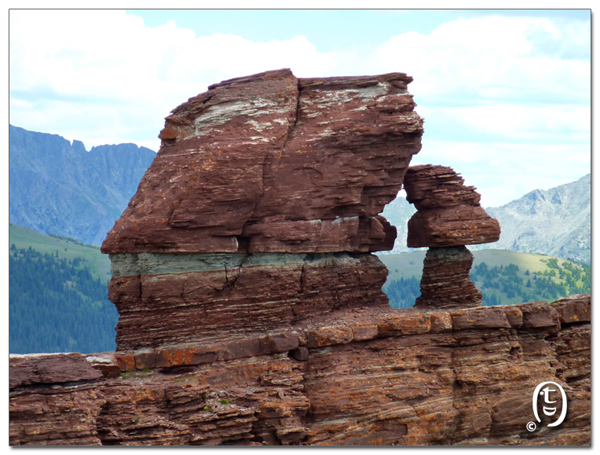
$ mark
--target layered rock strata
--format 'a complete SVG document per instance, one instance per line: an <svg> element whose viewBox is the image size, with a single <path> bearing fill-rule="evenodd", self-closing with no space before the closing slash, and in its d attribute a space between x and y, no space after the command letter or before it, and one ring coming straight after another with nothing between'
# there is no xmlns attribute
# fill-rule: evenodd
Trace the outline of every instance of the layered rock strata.
<svg viewBox="0 0 600 455"><path fill-rule="evenodd" d="M388 308L388 299L381 289L387 277L387 269L376 256L350 253L318 254L263 253L252 254L198 254L182 255L141 253L112 256L113 277L109 287L109 297L116 305L120 315L117 327L117 345L119 350L231 338L274 330L305 326L315 320L337 312L363 307L367 301L371 307Z"/></svg>
<svg viewBox="0 0 600 455"><path fill-rule="evenodd" d="M221 82L173 110L160 134L162 147L142 180L135 196L102 245L102 252L109 253L114 268L108 295L118 308L117 345L119 350L240 337L271 330L303 327L326 314L361 307L367 302L374 307L386 308L388 304L381 287L388 275L384 265L369 252L392 249L397 231L378 213L398 194L412 155L421 150L422 120L414 111L415 104L406 87L412 79L401 72L378 76L298 79L287 69Z"/></svg>
<svg viewBox="0 0 600 455"><path fill-rule="evenodd" d="M503 445L581 445L590 443L590 295L580 295L551 304L538 302L507 307L391 310L381 289L388 270L369 252L391 248L396 232L378 213L398 193L411 156L419 150L423 124L405 87L411 78L399 73L381 76L297 80L287 69L222 82L174 110L161 134L163 145L122 218L118 220L101 249L111 255L113 276L108 293L120 312L115 353L10 356L10 445L19 445ZM570 412L561 427L530 433L525 425L532 420L532 393L541 381L556 381L566 390ZM458 249L434 266L445 280L457 281L447 263L469 261L465 251ZM449 307L465 303L465 283L448 292Z"/></svg>
<svg viewBox="0 0 600 455"><path fill-rule="evenodd" d="M415 104L406 86L413 79L401 72L377 76L298 79L288 70L279 70L222 82L174 109L161 133L161 149L142 180L137 193L102 245L104 253L254 253L277 252L299 253L379 251L392 248L396 230L379 215L385 205L396 197L412 156L420 150L424 122L414 111Z"/></svg>
<svg viewBox="0 0 600 455"><path fill-rule="evenodd" d="M88 355L64 354L10 356L10 445L262 445L289 444L312 445L503 445L591 445L591 359L590 294L565 298L554 303L538 302L508 306L424 311L362 308L314 324L309 328L267 333L209 345L202 343ZM533 433L527 430L528 422L533 421L532 396L537 385L545 381L554 381L565 389L569 410L563 424L550 429L543 421Z"/></svg>
<svg viewBox="0 0 600 455"><path fill-rule="evenodd" d="M461 246L494 242L498 240L500 235L500 227L498 221L488 216L480 204L480 196L473 186L464 186L464 180L452 168L438 165L420 165L410 167L405 177L404 186L407 196L407 201L415 205L417 211L408 222L408 234L407 245L412 248L421 247L442 247Z"/></svg>
<svg viewBox="0 0 600 455"><path fill-rule="evenodd" d="M425 256L422 276L420 286L421 294L416 300L415 304L417 308L430 305L439 308L455 308L480 306L482 302L482 294L475 286L469 275L474 259L470 251L464 246L429 248Z"/></svg>
<svg viewBox="0 0 600 455"><path fill-rule="evenodd" d="M404 185L408 201L414 204L417 210L408 223L408 232L407 245L411 247L429 247L425 258L421 286L421 296L416 299L415 307L426 307L451 308L481 306L482 296L471 281L469 274L474 258L465 245L485 243L497 241L500 235L500 227L498 221L488 216L480 205L480 196L473 186L464 186L464 180L449 167L432 165L411 166L406 174Z"/></svg>

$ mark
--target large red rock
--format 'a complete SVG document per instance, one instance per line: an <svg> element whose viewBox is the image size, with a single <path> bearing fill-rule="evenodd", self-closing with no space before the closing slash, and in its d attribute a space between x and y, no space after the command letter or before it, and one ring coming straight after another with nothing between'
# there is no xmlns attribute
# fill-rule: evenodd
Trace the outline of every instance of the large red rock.
<svg viewBox="0 0 600 455"><path fill-rule="evenodd" d="M407 195L407 200L415 205L417 211L409 221L407 243L408 247L447 247L495 242L500 238L500 227L498 221L488 216L480 205L480 195L476 192L474 187L464 185L464 180L449 167L433 165L410 166L405 178L404 185Z"/></svg>
<svg viewBox="0 0 600 455"><path fill-rule="evenodd" d="M438 309L431 306L461 307L473 304L475 293L465 280L473 258L464 247L432 248L426 260L422 304L429 297L435 305L409 310L391 310L381 289L388 272L372 251L392 248L396 230L378 214L399 190L411 156L419 150L423 124L405 87L411 78L399 73L380 76L297 80L287 69L222 82L174 110L161 134L163 145L130 204L105 241L102 251L111 253L112 275L108 295L118 308L117 353L17 356L10 359L10 445L458 445L582 445L590 442L590 297L582 295L549 305L543 301L506 308ZM569 416L561 427L531 435L525 427L531 417L531 393L544 380L558 381L568 391ZM472 194L459 189L459 208L475 202ZM440 177L443 187L456 187Z"/></svg>
<svg viewBox="0 0 600 455"><path fill-rule="evenodd" d="M343 251L364 252L392 249L396 231L378 214L398 194L411 157L421 149L422 120L414 111L415 104L406 87L412 79L401 72L377 76L298 79L288 70L278 70L222 82L174 109L160 135L162 146L126 210L101 245L104 253L147 252L330 252Z"/></svg>

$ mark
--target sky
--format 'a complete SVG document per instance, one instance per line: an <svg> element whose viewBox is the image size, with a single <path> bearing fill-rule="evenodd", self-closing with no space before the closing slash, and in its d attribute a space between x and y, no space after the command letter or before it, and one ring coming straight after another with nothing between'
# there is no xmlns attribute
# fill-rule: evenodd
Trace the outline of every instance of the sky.
<svg viewBox="0 0 600 455"><path fill-rule="evenodd" d="M12 10L9 15L9 123L30 130L58 134L70 140L81 140L88 150L97 145L131 142L158 151L160 143L157 137L170 110L222 80L280 68L290 68L297 77L360 75L405 72L415 79L408 87L426 124L422 150L410 164L430 163L451 166L482 194L482 206L501 206L535 189L547 189L576 180L591 172L591 14L589 10L400 10L396 9L262 10Z"/></svg>

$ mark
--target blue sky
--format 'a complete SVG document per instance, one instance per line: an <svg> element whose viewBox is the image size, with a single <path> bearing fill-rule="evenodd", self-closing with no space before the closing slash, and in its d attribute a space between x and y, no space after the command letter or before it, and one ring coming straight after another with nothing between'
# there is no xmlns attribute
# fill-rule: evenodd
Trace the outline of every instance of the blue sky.
<svg viewBox="0 0 600 455"><path fill-rule="evenodd" d="M194 30L197 35L208 35L221 32L225 33L238 34L254 41L285 40L297 35L305 35L322 52L349 47L360 47L365 44L365 39L372 43L382 42L400 33L414 31L423 34L429 34L442 23L462 18L481 17L496 13L509 17L545 17L555 19L576 19L589 21L589 11L581 10L485 10L454 9L429 11L405 9L392 10L388 9L306 10L253 10L206 10L199 14L190 14L189 10L173 10L166 14L164 10L129 10L129 14L141 16L146 25L154 27L165 24L169 20L175 20L178 26Z"/></svg>
<svg viewBox="0 0 600 455"><path fill-rule="evenodd" d="M108 143L132 142L158 150L158 134L170 110L220 80L288 66L299 77L370 74L400 71L415 77L409 88L426 123L422 150L413 160L413 164L426 163L449 165L464 176L467 184L477 186L485 206L500 206L536 188L548 189L577 179L590 172L590 69L590 10L146 10L12 10L10 16L10 121L13 125L83 141L87 148Z"/></svg>

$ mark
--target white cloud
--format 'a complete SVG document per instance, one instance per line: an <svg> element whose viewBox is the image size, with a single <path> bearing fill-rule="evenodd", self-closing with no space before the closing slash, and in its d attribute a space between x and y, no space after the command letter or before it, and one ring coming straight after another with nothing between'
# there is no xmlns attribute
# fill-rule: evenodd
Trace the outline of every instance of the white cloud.
<svg viewBox="0 0 600 455"><path fill-rule="evenodd" d="M412 159L414 164L429 163L451 166L464 177L467 184L476 186L482 195L482 203L487 206L500 206L536 188L546 189L578 179L590 171L590 94L589 25L579 22L550 20L546 18L486 16L452 21L442 24L427 35L408 31L393 37L373 50L372 64L379 72L404 71L415 78L409 88L419 106L416 111L426 120L422 151Z"/></svg>
<svg viewBox="0 0 600 455"><path fill-rule="evenodd" d="M426 121L426 133L428 137L436 139L459 140L487 141L492 142L500 140L533 143L590 143L590 106L556 104L534 105L507 104L499 102L494 104L459 107L433 106L420 106L418 112Z"/></svg>
<svg viewBox="0 0 600 455"><path fill-rule="evenodd" d="M588 102L590 86L590 62L585 56L589 54L589 25L572 23L559 27L547 18L489 16L467 19L460 19L442 24L427 35L410 31L393 37L378 47L373 58L373 64L383 71L401 70L416 78L410 87L417 99L424 99L429 104L440 104L448 101L483 100L504 100L509 97L517 103L535 97L541 101L556 102L556 96L575 102ZM564 59L565 55L577 54L583 59Z"/></svg>
<svg viewBox="0 0 600 455"><path fill-rule="evenodd" d="M482 206L501 206L535 189L547 189L577 180L590 172L590 147L585 144L526 144L504 143L452 142L423 139L423 149L415 156L410 164L437 164L449 166L464 177L465 184L476 186L482 197Z"/></svg>
<svg viewBox="0 0 600 455"><path fill-rule="evenodd" d="M170 110L217 81L287 66L299 77L405 72L415 78L409 89L418 104L418 112L426 119L423 149L414 161L454 166L470 183L479 187L488 206L500 205L536 187L546 188L577 179L589 171L590 95L589 23L533 17L482 16L443 23L427 35L409 31L396 35L381 43L366 43L360 48L343 48L321 53L305 35L279 41L257 42L232 34L219 33L204 37L170 22L158 27L147 27L140 17L120 11L11 10L10 14L11 30L11 123L29 129L60 134L69 139L81 139L87 147L108 143L133 142L158 150L158 135Z"/></svg>
<svg viewBox="0 0 600 455"><path fill-rule="evenodd" d="M334 54L321 53L302 35L283 41L253 42L238 36L218 33L211 36L196 36L192 30L180 28L172 21L160 27L146 27L141 18L121 11L96 11L29 10L11 12L11 123L34 130L49 131L64 130L66 124L88 146L97 145L107 138L112 138L110 142L145 141L155 138L163 125L163 119L169 111L189 98L206 90L207 86L221 80L289 66L297 76L310 76L322 74L336 65Z"/></svg>

